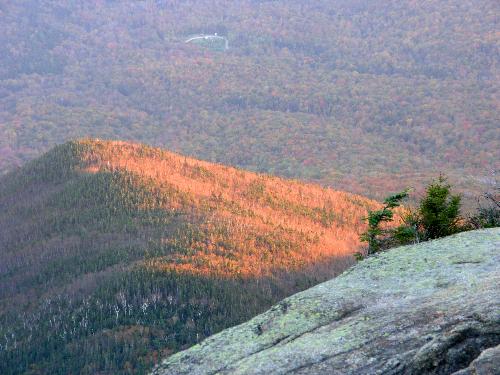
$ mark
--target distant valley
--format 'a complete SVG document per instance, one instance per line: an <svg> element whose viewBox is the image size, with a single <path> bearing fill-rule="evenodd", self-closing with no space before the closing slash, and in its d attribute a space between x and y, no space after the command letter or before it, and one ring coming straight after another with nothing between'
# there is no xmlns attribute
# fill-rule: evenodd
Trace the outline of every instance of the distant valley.
<svg viewBox="0 0 500 375"><path fill-rule="evenodd" d="M0 3L0 80L0 172L7 171L68 140L86 136L136 141L173 150L193 157L275 175L311 181L380 199L387 193L412 185L418 190L441 171L470 200L483 189L481 182L499 167L499 119L500 43L498 33L499 2L491 0L372 1L364 0L273 1L239 0L71 1L25 0ZM192 35L215 35L228 38L229 50L185 42Z"/></svg>

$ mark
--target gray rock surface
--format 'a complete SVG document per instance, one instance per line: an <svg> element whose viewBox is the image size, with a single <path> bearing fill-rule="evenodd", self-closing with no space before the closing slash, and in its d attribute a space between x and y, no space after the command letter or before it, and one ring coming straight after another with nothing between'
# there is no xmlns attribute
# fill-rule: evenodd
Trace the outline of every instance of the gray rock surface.
<svg viewBox="0 0 500 375"><path fill-rule="evenodd" d="M479 357L472 362L467 368L454 373L453 375L493 375L500 374L500 344L498 346L484 350Z"/></svg>
<svg viewBox="0 0 500 375"><path fill-rule="evenodd" d="M362 261L339 277L287 298L266 312L241 325L223 331L184 351L169 357L152 372L156 375L241 374L449 374L494 374L487 369L498 358L500 339L500 228L462 233L447 238L410 246L400 247ZM475 371L482 368L487 372Z"/></svg>

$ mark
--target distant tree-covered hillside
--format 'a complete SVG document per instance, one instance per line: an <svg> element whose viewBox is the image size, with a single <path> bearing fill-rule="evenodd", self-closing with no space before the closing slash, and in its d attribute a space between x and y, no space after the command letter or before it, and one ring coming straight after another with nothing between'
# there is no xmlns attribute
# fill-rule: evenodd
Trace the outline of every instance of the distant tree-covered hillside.
<svg viewBox="0 0 500 375"><path fill-rule="evenodd" d="M247 320L286 296L332 277L350 265L359 246L359 224L367 209L379 207L374 201L354 195L199 161L158 149L133 143L86 140L61 145L23 167L0 178L0 375L27 374L144 374L160 357L189 346L222 329Z"/></svg>
<svg viewBox="0 0 500 375"><path fill-rule="evenodd" d="M439 171L449 174L451 182L463 191L476 191L476 182L491 169L499 168L499 84L500 39L498 33L499 2L494 0L377 0L288 0L268 1L246 0L201 0L87 1L21 0L0 2L0 171L5 171L35 157L54 145L75 137L92 136L142 141L208 160L286 176L301 178L379 197L412 183L418 186ZM216 34L228 38L229 50L206 43L185 43L191 36Z"/></svg>

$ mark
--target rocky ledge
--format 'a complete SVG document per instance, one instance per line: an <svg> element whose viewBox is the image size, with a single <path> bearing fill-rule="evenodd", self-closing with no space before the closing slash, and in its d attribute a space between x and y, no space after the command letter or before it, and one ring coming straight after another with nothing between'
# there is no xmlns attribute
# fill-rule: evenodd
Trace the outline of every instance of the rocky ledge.
<svg viewBox="0 0 500 375"><path fill-rule="evenodd" d="M500 337L500 228L463 233L442 239L410 246L400 247L362 261L338 277L284 300L266 312L241 325L223 331L184 351L167 358L152 373L156 375L207 374L371 374L497 374L500 367L499 351Z"/></svg>

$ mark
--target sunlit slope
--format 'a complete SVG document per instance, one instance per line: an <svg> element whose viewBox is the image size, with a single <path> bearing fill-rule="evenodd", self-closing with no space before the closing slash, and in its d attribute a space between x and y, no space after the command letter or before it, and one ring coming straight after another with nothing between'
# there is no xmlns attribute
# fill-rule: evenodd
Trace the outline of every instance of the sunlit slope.
<svg viewBox="0 0 500 375"><path fill-rule="evenodd" d="M335 275L349 264L357 248L361 219L375 203L362 197L287 180L256 174L192 159L158 149L132 143L85 140L64 144L0 180L0 374L142 373L151 367L160 352L164 355L188 346L207 336L259 313L281 298Z"/></svg>

